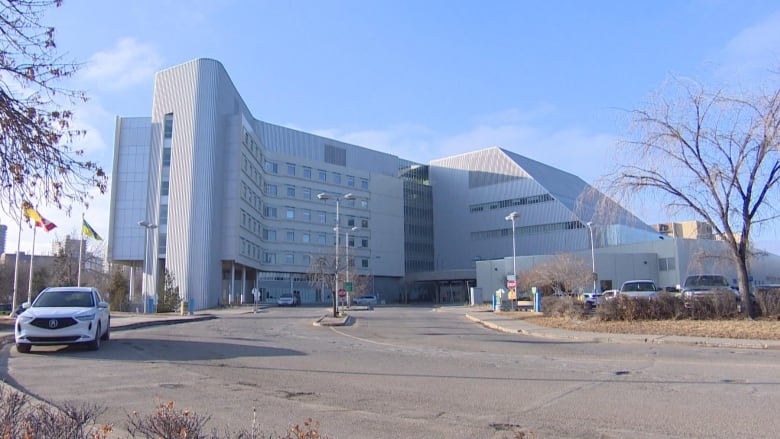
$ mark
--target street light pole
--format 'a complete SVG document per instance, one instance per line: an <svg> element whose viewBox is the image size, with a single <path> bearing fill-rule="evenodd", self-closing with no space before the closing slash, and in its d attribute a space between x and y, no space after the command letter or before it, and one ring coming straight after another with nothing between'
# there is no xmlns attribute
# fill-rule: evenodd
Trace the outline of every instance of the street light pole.
<svg viewBox="0 0 780 439"><path fill-rule="evenodd" d="M150 247L149 246L149 241L150 231L156 229L157 225L144 220L138 222L138 225L145 229L144 258L143 271L144 277L142 285L142 297L144 314L149 312L147 305L147 296L149 293L149 289L147 275L149 268L150 259L149 254Z"/></svg>
<svg viewBox="0 0 780 439"><path fill-rule="evenodd" d="M346 290L346 284L350 283L349 282L349 267L350 263L349 256L349 231L355 232L361 229L355 226L345 232L345 247L346 269L346 281L345 288ZM347 305L350 306L351 304L351 298L350 291L348 290L346 291Z"/></svg>
<svg viewBox="0 0 780 439"><path fill-rule="evenodd" d="M593 288L593 293L597 293L597 281L596 277L595 258L594 242L593 235L593 222L587 222L587 226L589 230L590 234L591 257L592 261L592 266Z"/></svg>
<svg viewBox="0 0 780 439"><path fill-rule="evenodd" d="M515 222L518 217L519 219L519 212L514 211L505 217L505 220L511 221L512 227L513 263L513 274L516 278L516 251L515 228Z"/></svg>
<svg viewBox="0 0 780 439"><path fill-rule="evenodd" d="M336 251L334 269L334 286L335 286L333 294L333 318L338 317L338 300L337 296L339 292L338 271L339 273L339 238L340 220L339 213L340 201L342 198L346 200L352 200L356 199L355 195L349 193L342 196L336 196L334 197L327 193L319 193L316 198L326 201L331 198L335 198L336 208L336 225L334 229L336 235L335 244Z"/></svg>
<svg viewBox="0 0 780 439"><path fill-rule="evenodd" d="M513 279L515 295L513 299L512 299L510 295L510 300L514 300L517 298L517 281L516 258L516 245L515 222L518 217L519 219L519 212L514 211L505 217L505 220L511 221L512 227L512 236L513 266ZM514 304L513 307L514 310Z"/></svg>

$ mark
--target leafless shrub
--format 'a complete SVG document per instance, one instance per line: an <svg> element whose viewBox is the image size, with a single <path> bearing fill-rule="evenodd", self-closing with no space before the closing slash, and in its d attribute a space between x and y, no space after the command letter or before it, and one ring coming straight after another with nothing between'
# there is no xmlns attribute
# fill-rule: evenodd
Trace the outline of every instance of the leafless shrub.
<svg viewBox="0 0 780 439"><path fill-rule="evenodd" d="M572 318L582 318L584 315L583 305L570 296L548 296L542 298L542 311L545 316L563 317Z"/></svg>
<svg viewBox="0 0 780 439"><path fill-rule="evenodd" d="M780 288L764 289L759 288L755 293L755 302L759 308L762 316L770 318L780 318Z"/></svg>
<svg viewBox="0 0 780 439"><path fill-rule="evenodd" d="M738 312L737 299L734 293L729 290L723 290L691 299L686 302L686 307L689 308L690 317L697 320L705 320L735 318Z"/></svg>
<svg viewBox="0 0 780 439"><path fill-rule="evenodd" d="M0 386L0 436L4 439L14 439L18 438L31 439L63 438L84 439L105 439L113 429L107 425L97 425L96 418L103 413L104 409L92 404L85 404L78 406L67 403L62 409L46 404L32 404L27 396L9 389L4 386Z"/></svg>
<svg viewBox="0 0 780 439"><path fill-rule="evenodd" d="M663 320L687 318L690 313L685 307L682 299L670 294L661 294L657 297L652 299L620 297L618 299L606 301L597 307L595 315L598 320L607 321Z"/></svg>
<svg viewBox="0 0 780 439"><path fill-rule="evenodd" d="M209 436L204 433L204 427L211 417L199 415L187 409L176 411L174 400L166 403L159 402L154 413L143 416L136 412L129 413L127 429L133 439L137 437L152 439L197 439L218 438L215 434Z"/></svg>

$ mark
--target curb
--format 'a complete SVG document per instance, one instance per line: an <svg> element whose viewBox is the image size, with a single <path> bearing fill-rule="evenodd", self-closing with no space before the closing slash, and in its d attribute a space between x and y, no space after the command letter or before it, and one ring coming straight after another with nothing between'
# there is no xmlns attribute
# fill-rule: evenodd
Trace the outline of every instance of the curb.
<svg viewBox="0 0 780 439"><path fill-rule="evenodd" d="M313 326L346 326L350 325L354 322L354 318L352 316L348 315L342 318L332 317L328 315L324 315L318 319L313 322Z"/></svg>
<svg viewBox="0 0 780 439"><path fill-rule="evenodd" d="M469 314L465 314L466 318L473 322L480 324L490 329L513 334L520 334L533 337L581 342L606 343L675 345L740 349L780 350L780 343L770 343L760 340L751 340L695 337L675 336L618 334L606 334L586 332L578 333L574 331L538 327L528 328L510 328L475 317Z"/></svg>

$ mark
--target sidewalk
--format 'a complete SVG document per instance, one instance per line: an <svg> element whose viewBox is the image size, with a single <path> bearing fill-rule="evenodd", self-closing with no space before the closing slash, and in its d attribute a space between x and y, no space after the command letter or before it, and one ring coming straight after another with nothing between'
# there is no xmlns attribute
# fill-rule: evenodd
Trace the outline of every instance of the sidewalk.
<svg viewBox="0 0 780 439"><path fill-rule="evenodd" d="M759 340L701 337L624 334L585 332L543 327L532 324L522 319L512 317L510 312L493 312L492 310L466 307L441 307L439 311L460 313L470 320L492 329L509 333L576 342L609 343L667 344L678 345L718 347L749 349L780 349L780 340Z"/></svg>

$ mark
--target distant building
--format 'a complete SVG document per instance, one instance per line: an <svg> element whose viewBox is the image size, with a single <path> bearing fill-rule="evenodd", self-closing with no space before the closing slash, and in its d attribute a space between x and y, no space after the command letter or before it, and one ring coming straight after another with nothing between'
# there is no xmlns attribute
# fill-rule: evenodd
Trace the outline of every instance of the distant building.
<svg viewBox="0 0 780 439"><path fill-rule="evenodd" d="M596 254L596 270L605 287L631 275L657 279L661 285L678 283L689 254L687 243L654 229L577 177L498 146L418 164L387 153L256 120L219 61L200 58L156 73L151 117L118 118L113 169L108 251L110 261L143 270L143 284L151 294L158 290L165 272L173 274L182 297L199 309L254 300L251 291L258 287L263 301L290 291L305 303L328 303L335 292L308 281L313 261L339 253L343 265L348 252L351 276L371 276L371 291L388 302L413 300L464 301L469 287L491 288L511 274L513 249L525 262L559 253ZM505 219L511 212L518 212L514 223ZM677 241L674 252L668 246Z"/></svg>

